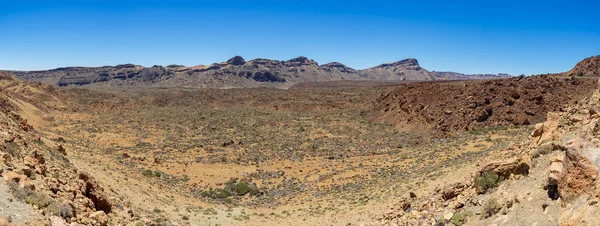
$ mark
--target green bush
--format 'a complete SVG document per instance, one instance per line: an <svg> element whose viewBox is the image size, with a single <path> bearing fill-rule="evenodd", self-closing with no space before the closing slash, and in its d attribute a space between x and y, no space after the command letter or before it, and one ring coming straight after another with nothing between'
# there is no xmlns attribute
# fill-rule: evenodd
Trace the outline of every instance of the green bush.
<svg viewBox="0 0 600 226"><path fill-rule="evenodd" d="M451 222L455 225L459 226L464 224L465 223L466 223L468 217L473 215L474 214L470 211L465 211L463 212L457 213L451 218Z"/></svg>
<svg viewBox="0 0 600 226"><path fill-rule="evenodd" d="M247 182L240 182L236 184L235 185L234 192L239 196L243 196L250 192L250 187Z"/></svg>
<svg viewBox="0 0 600 226"><path fill-rule="evenodd" d="M216 198L224 199L231 196L232 195L230 190L226 189L220 189L216 194Z"/></svg>
<svg viewBox="0 0 600 226"><path fill-rule="evenodd" d="M27 197L26 202L26 203L31 205L35 205L41 208L43 208L47 207L54 202L55 202L53 199L48 196L44 194L38 193L34 193Z"/></svg>
<svg viewBox="0 0 600 226"><path fill-rule="evenodd" d="M142 173L143 175L148 177L152 177L154 174L152 170L150 170L146 169L142 171Z"/></svg>
<svg viewBox="0 0 600 226"><path fill-rule="evenodd" d="M225 199L229 198L234 195L241 196L248 195L246 194L255 195L259 193L258 188L253 184L246 181L239 181L239 183L235 177L226 182L224 188L214 190L212 187L199 193L200 196L205 197L216 198L221 199ZM234 200L224 200L227 202L231 202Z"/></svg>
<svg viewBox="0 0 600 226"><path fill-rule="evenodd" d="M497 174L493 172L485 172L481 175L476 177L474 183L476 189L478 193L482 194L487 192L489 190L498 186L498 185L502 180L502 178Z"/></svg>

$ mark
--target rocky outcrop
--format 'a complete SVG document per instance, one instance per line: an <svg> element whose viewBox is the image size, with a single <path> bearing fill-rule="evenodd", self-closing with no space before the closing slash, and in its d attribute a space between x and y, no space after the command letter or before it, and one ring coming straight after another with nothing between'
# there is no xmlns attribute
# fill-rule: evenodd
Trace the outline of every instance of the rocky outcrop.
<svg viewBox="0 0 600 226"><path fill-rule="evenodd" d="M104 211L106 213L110 213L112 208L108 198L104 191L96 180L90 175L86 173L80 173L78 178L84 181L85 185L85 196L91 199L94 204L95 209Z"/></svg>
<svg viewBox="0 0 600 226"><path fill-rule="evenodd" d="M600 76L600 54L599 56L595 56L587 58L577 64L574 68L567 72L562 74L569 76L587 76L589 77Z"/></svg>
<svg viewBox="0 0 600 226"><path fill-rule="evenodd" d="M117 224L122 225L130 222L119 222L113 209L109 197L98 182L89 174L82 171L73 165L66 155L67 152L64 147L34 130L20 114L25 110L18 105L7 107L0 104L0 175L3 179L0 183L7 183L15 202L26 203L37 209L42 217L33 221L31 225L79 225L107 225L108 219ZM49 99L61 103L56 91L36 83L26 83L16 80L0 88L0 99L5 99L9 102L25 103L38 114L45 114L46 109L53 109L52 106L45 106L42 100ZM124 215L118 219L125 219ZM121 68L131 68L125 66Z"/></svg>
<svg viewBox="0 0 600 226"><path fill-rule="evenodd" d="M531 138L533 148L531 153L541 153L546 154L558 151L558 155L551 158L548 165L547 182L546 188L551 198L561 198L563 209L560 219L561 225L597 225L600 220L598 216L598 198L600 198L600 182L599 178L600 166L600 133L598 133L600 126L600 116L598 112L600 108L600 90L596 90L590 97L585 98L576 105L569 108L562 112L550 113L546 122L536 125ZM558 146L563 148L550 148L550 142L559 142Z"/></svg>
<svg viewBox="0 0 600 226"><path fill-rule="evenodd" d="M512 158L498 161L490 162L481 167L476 175L482 175L487 172L490 172L504 178L508 178L512 175L526 175L529 173L530 165L530 161L529 156L522 156L519 158Z"/></svg>

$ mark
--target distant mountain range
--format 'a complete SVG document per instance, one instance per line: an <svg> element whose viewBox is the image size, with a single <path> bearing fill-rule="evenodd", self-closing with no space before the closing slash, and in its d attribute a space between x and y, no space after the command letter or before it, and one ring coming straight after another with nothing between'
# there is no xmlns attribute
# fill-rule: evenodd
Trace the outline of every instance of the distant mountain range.
<svg viewBox="0 0 600 226"><path fill-rule="evenodd" d="M429 71L421 67L416 59L411 58L391 63L387 63L363 70L357 70L336 62L320 65L316 62L305 57L299 57L285 61L262 59L256 59L248 61L238 55L224 62L190 67L177 65L145 67L132 64L126 64L114 66L92 67L68 67L38 71L10 71L20 79L64 86L106 86L110 87L137 86L184 87L223 88L262 87L288 88L295 84L306 82L337 81L344 80L395 81L425 81L506 78L511 76L507 74L481 74L471 75L452 72L443 72Z"/></svg>

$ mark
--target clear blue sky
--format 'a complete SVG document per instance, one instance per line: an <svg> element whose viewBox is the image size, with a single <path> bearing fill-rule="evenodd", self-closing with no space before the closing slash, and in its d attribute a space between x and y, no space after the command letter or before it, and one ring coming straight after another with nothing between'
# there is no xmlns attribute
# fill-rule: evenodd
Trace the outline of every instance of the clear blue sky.
<svg viewBox="0 0 600 226"><path fill-rule="evenodd" d="M45 69L66 66L94 66L133 63L147 66L175 64L192 65L222 62L235 55L240 55L247 59L262 58L284 60L299 56L306 56L322 64L332 61L337 61L358 69L365 68L410 57L417 58L423 67L430 70L470 73L494 73L505 72L515 75L567 71L583 58L600 54L600 3L596 1L562 0L530 1L520 0L434 1L430 0L390 1L329 1L323 0L281 1L138 1L84 1L9 1L0 3L0 69Z"/></svg>

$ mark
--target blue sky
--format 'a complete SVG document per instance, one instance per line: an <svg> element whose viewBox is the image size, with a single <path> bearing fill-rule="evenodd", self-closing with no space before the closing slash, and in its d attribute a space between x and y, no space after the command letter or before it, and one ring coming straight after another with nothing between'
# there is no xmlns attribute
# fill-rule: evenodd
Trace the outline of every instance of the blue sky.
<svg viewBox="0 0 600 226"><path fill-rule="evenodd" d="M417 58L422 66L429 70L471 73L490 73L531 74L567 71L583 58L600 54L600 3L596 1L537 1L495 0L481 1L351 1L304 0L300 1L140 1L136 0L126 1L5 1L0 4L0 69L46 69L67 66L95 66L131 63L148 66L173 64L194 65L224 61L237 54L247 59L262 58L285 60L299 56L306 56L322 64L332 61L338 61L354 68L361 69L410 57Z"/></svg>

